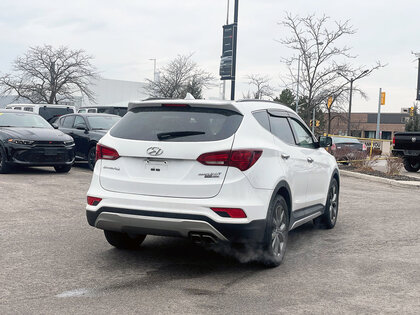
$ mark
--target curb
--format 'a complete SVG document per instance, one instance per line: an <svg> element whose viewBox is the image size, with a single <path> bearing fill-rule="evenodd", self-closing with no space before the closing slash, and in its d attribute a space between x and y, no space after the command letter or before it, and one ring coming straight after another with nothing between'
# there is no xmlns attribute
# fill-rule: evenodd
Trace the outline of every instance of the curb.
<svg viewBox="0 0 420 315"><path fill-rule="evenodd" d="M399 181L391 179L383 178L375 176L364 174L354 172L345 170L340 170L340 175L357 178L360 179L364 179L369 181L388 184L392 186L406 188L420 188L420 181Z"/></svg>

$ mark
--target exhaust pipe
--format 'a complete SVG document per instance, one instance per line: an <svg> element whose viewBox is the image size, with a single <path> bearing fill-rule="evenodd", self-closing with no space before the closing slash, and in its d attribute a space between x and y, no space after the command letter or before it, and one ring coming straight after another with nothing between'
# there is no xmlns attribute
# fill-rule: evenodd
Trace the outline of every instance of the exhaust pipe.
<svg viewBox="0 0 420 315"><path fill-rule="evenodd" d="M217 243L217 241L212 235L208 235L204 234L202 236L203 243L207 244L212 245Z"/></svg>
<svg viewBox="0 0 420 315"><path fill-rule="evenodd" d="M190 237L191 241L195 244L201 245L202 241L201 235L197 233L190 233Z"/></svg>
<svg viewBox="0 0 420 315"><path fill-rule="evenodd" d="M202 245L212 245L217 243L217 239L212 235L211 234L195 233L190 233L190 237L191 241L195 244Z"/></svg>

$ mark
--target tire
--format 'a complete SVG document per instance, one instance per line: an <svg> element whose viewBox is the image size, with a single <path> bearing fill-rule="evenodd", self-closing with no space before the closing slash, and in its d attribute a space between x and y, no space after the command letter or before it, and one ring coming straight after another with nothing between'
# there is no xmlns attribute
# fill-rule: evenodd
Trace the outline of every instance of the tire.
<svg viewBox="0 0 420 315"><path fill-rule="evenodd" d="M119 232L104 230L104 233L105 237L109 244L119 249L137 249L145 239L147 235L136 235L134 236Z"/></svg>
<svg viewBox="0 0 420 315"><path fill-rule="evenodd" d="M88 162L88 166L91 171L93 171L95 166L96 160L96 146L93 146L89 149L87 159Z"/></svg>
<svg viewBox="0 0 420 315"><path fill-rule="evenodd" d="M288 238L289 220L289 211L288 206L285 200L282 196L278 195L271 204L269 210L267 217L267 221L263 247L262 263L268 267L275 267L281 264L285 256Z"/></svg>
<svg viewBox="0 0 420 315"><path fill-rule="evenodd" d="M420 159L415 159L404 157L403 161L404 167L408 172L417 172L420 168Z"/></svg>
<svg viewBox="0 0 420 315"><path fill-rule="evenodd" d="M6 160L6 156L3 149L0 146L0 174L6 174L10 172L10 167L7 163Z"/></svg>
<svg viewBox="0 0 420 315"><path fill-rule="evenodd" d="M54 166L55 171L58 173L67 173L71 170L72 166L73 165L56 165L58 166Z"/></svg>
<svg viewBox="0 0 420 315"><path fill-rule="evenodd" d="M323 215L315 219L314 220L315 225L320 227L324 227L328 229L332 229L335 225L337 220L339 203L339 187L336 179L334 177L330 184L327 196L326 204Z"/></svg>

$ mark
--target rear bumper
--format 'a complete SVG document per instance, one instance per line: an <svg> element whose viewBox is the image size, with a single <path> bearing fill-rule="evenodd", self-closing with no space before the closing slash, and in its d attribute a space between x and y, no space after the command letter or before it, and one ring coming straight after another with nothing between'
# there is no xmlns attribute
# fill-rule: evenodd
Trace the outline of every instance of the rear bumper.
<svg viewBox="0 0 420 315"><path fill-rule="evenodd" d="M88 223L92 226L102 229L128 233L141 234L147 234L165 236L170 236L189 237L193 234L211 235L214 238L220 241L239 242L261 242L264 235L266 220L255 220L248 223L240 224L233 224L217 222L205 216L199 215L138 210L102 207L96 211L86 211Z"/></svg>
<svg viewBox="0 0 420 315"><path fill-rule="evenodd" d="M393 155L396 156L401 156L416 157L420 157L420 150L411 150L397 149L393 149L392 152Z"/></svg>
<svg viewBox="0 0 420 315"><path fill-rule="evenodd" d="M97 163L92 178L91 184L87 196L97 197L102 199L98 205L86 205L87 220L90 225L101 229L118 231L130 233L188 237L190 233L199 233L210 234L221 241L240 242L254 241L258 242L263 239L265 228L267 212L273 190L252 188L245 176L239 183L236 181L225 183L217 196L210 198L178 198L129 194L105 190L99 183L98 169L101 163ZM211 207L241 208L246 214L247 218L237 218L223 217L214 212Z"/></svg>

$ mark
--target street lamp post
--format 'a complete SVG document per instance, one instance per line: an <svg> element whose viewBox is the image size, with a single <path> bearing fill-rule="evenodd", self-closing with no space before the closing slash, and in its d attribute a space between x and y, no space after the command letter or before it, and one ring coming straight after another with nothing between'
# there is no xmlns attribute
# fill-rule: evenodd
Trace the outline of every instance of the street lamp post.
<svg viewBox="0 0 420 315"><path fill-rule="evenodd" d="M341 73L337 73L341 76L347 80L350 84L349 106L348 117L347 136L350 136L351 128L351 114L352 100L353 82L361 78L366 74L370 72L369 70L364 70L360 75L355 78L348 78L344 75Z"/></svg>
<svg viewBox="0 0 420 315"><path fill-rule="evenodd" d="M296 106L296 114L298 114L299 102L299 92L300 70L300 63L301 55L299 55L298 62L298 70L297 81L296 94L296 98L295 102Z"/></svg>
<svg viewBox="0 0 420 315"><path fill-rule="evenodd" d="M153 77L153 81L156 81L156 58L152 58L148 60L153 61L154 61L154 68Z"/></svg>

